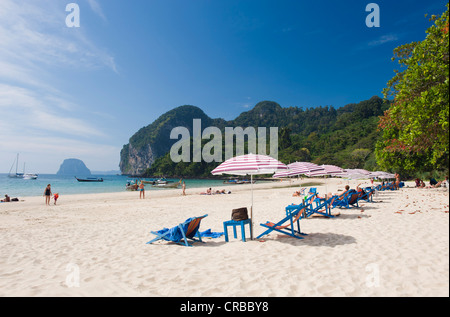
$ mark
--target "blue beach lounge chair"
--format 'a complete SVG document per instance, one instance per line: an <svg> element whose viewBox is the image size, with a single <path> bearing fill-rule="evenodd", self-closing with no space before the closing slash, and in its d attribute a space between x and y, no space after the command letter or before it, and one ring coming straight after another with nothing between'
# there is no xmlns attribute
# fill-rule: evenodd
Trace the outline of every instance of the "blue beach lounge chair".
<svg viewBox="0 0 450 317"><path fill-rule="evenodd" d="M353 208L349 206L352 205L354 208L355 206L359 208L358 199L359 201L359 193L355 191L348 191L342 199L335 199L332 205L333 208L339 207L339 208L343 207L348 209Z"/></svg>
<svg viewBox="0 0 450 317"><path fill-rule="evenodd" d="M146 243L151 244L156 241L163 240L177 243L181 245L192 246L188 243L188 239L195 241L202 242L201 237L199 231L200 224L202 219L209 215L205 215L201 217L188 218L185 222L180 224L176 226L171 229L166 228L156 232L152 231L151 233L157 236L156 238ZM194 238L196 236L198 240Z"/></svg>
<svg viewBox="0 0 450 317"><path fill-rule="evenodd" d="M300 236L306 236L307 234L300 232L300 226L299 221L303 214L307 210L307 206L301 205L291 205L286 208L286 212L287 216L277 223L269 222L260 225L268 229L256 238L257 239L272 232L272 231L276 231L289 236L299 239L304 239ZM297 224L297 231L294 227L295 223Z"/></svg>
<svg viewBox="0 0 450 317"><path fill-rule="evenodd" d="M364 193L361 193L361 195L358 199L358 201L361 200L363 200L367 202L373 202L373 194L375 193L375 189L370 187L366 187L364 190Z"/></svg>
<svg viewBox="0 0 450 317"><path fill-rule="evenodd" d="M321 215L330 218L334 218L334 217L331 213L331 208L334 202L337 198L339 196L334 196L328 199L322 199L317 197L314 201L315 205L315 207L309 207L306 213L306 217L309 217L315 214Z"/></svg>

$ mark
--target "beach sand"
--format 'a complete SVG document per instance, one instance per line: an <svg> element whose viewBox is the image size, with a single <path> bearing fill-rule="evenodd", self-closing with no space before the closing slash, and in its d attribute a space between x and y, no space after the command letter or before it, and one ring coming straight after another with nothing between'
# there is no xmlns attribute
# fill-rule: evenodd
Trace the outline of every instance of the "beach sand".
<svg viewBox="0 0 450 317"><path fill-rule="evenodd" d="M333 209L341 214L333 219L315 217L301 220L301 229L309 236L301 240L273 233L258 240L244 242L234 239L230 228L230 242L226 243L225 238L207 239L189 248L164 241L146 245L154 236L149 232L172 227L191 217L209 214L202 221L200 231L210 229L214 232L223 232L223 222L230 219L232 208L250 207L251 201L250 185L237 185L226 189L233 192L228 195L201 196L198 189L187 189L187 196L181 196L181 190L146 191L146 200L140 200L138 192L104 194L61 196L57 205L45 206L43 197L30 197L19 203L0 203L0 296L169 296L250 297L346 296L449 296L449 195L445 189L426 189L404 188L398 191L385 191L377 194L374 203L362 203L359 209ZM301 199L291 196L299 184L310 180L254 184L254 227L255 237L264 231L261 222L281 220L285 215L284 207ZM325 185L317 186L319 193L336 192L349 183L354 189L358 182L330 178Z"/></svg>

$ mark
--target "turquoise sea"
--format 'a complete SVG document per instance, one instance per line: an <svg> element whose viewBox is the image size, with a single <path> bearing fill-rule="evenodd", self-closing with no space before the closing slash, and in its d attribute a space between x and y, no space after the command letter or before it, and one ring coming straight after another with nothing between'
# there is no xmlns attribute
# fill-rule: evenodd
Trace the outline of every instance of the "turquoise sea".
<svg viewBox="0 0 450 317"><path fill-rule="evenodd" d="M117 175L93 175L89 177L103 178L105 182L99 182L87 183L79 182L72 176L62 176L51 174L45 174L39 175L38 179L32 180L9 178L7 174L0 174L0 200L7 194L12 198L16 197L19 198L23 197L42 196L47 185L51 183L52 192L62 195L93 193L107 193L124 192L127 181L137 179L125 176ZM186 188L198 188L204 190L210 187L217 189L225 187L222 180L185 179ZM147 184L145 188L150 191L167 190L167 189L153 187ZM178 182L180 179L167 179Z"/></svg>

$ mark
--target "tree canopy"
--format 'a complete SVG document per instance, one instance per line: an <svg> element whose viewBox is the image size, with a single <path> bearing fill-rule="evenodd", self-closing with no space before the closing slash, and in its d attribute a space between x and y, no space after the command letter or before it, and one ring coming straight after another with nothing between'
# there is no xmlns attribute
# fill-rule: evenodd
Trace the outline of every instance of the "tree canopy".
<svg viewBox="0 0 450 317"><path fill-rule="evenodd" d="M376 151L377 163L383 168L411 173L419 171L448 170L449 146L449 41L448 33L449 27L448 3L447 10L440 16L432 16L431 20L435 23L426 31L427 36L424 41L405 44L395 49L393 60L398 60L401 68L389 82L383 92L386 98L394 96L392 105L381 118L379 125L382 136L376 145Z"/></svg>

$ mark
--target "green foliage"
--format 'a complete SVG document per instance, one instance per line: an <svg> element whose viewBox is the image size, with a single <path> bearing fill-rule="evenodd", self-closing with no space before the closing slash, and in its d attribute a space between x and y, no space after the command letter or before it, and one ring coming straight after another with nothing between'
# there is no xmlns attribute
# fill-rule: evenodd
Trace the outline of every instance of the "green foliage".
<svg viewBox="0 0 450 317"><path fill-rule="evenodd" d="M448 35L449 20L447 3L447 10L439 17L433 15L431 19L435 23L426 32L428 37L423 41L403 45L395 49L393 60L397 59L402 69L388 82L387 87L383 92L385 97L394 96L394 103L381 119L379 127L382 132L382 137L376 145L376 156L379 165L384 168L402 170L406 173L429 171L436 169L448 170L449 142L449 47Z"/></svg>
<svg viewBox="0 0 450 317"><path fill-rule="evenodd" d="M279 127L279 160L287 164L296 161L312 161L319 164L332 164L347 168L364 168L377 169L373 151L379 135L377 131L378 116L390 107L388 102L376 96L356 104L351 104L338 109L331 107L322 107L306 109L292 107L284 108L273 102L261 102L253 109L240 115L237 119L227 122L222 122L221 128L223 132L225 126L236 127ZM210 173L219 163L214 162L208 164L204 162L198 163L191 162L174 164L171 159L167 149L166 155L159 157L145 174L146 176L189 177L211 177ZM192 119L184 125L190 129L192 125ZM206 122L220 122L207 118ZM206 144L210 140L202 140L202 146Z"/></svg>

